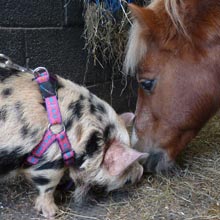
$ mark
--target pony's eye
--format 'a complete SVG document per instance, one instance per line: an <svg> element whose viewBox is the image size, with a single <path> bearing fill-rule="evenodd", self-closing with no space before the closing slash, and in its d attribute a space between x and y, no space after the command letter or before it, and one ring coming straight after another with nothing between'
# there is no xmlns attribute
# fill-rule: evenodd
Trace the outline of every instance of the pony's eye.
<svg viewBox="0 0 220 220"><path fill-rule="evenodd" d="M152 92L155 86L156 82L156 80L154 79L144 79L140 81L140 84L141 88L148 92Z"/></svg>

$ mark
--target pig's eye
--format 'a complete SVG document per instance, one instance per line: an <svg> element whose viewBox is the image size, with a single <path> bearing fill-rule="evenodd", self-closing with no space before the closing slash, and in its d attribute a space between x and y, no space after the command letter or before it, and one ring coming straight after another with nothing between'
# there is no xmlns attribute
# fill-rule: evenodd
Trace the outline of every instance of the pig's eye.
<svg viewBox="0 0 220 220"><path fill-rule="evenodd" d="M145 90L146 92L151 93L155 87L156 83L156 80L154 79L142 79L142 81L141 79L139 83L141 87L141 88Z"/></svg>
<svg viewBox="0 0 220 220"><path fill-rule="evenodd" d="M132 183L131 180L132 179L127 179L125 183L125 185L130 185Z"/></svg>

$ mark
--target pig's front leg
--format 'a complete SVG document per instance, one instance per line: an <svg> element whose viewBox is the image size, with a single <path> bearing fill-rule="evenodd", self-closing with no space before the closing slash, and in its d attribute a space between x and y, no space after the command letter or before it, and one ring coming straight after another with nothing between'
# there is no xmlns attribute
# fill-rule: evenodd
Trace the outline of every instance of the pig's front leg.
<svg viewBox="0 0 220 220"><path fill-rule="evenodd" d="M25 170L25 174L27 177L29 179L34 183L37 188L39 192L39 194L37 198L36 199L35 205L35 209L40 212L42 212L43 215L48 218L55 216L56 212L58 211L58 207L56 205L54 201L54 196L53 194L64 172L64 169L44 169L42 170L31 168Z"/></svg>
<svg viewBox="0 0 220 220"><path fill-rule="evenodd" d="M44 217L49 218L55 216L58 210L58 208L55 203L53 193L54 193L54 189L52 189L48 192L45 192L45 190L38 186L39 192L40 190L39 195L36 199L35 205L35 209L39 212L43 214Z"/></svg>

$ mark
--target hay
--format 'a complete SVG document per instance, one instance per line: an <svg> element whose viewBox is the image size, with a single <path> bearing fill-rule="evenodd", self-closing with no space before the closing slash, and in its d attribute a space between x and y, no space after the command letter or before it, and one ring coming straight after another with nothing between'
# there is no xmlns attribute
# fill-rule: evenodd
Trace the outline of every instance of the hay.
<svg viewBox="0 0 220 220"><path fill-rule="evenodd" d="M182 169L178 174L172 177L167 177L155 175L146 175L141 183L135 188L130 189L129 194L129 199L125 200L123 205L117 204L112 205L108 213L108 218L116 220L128 219L153 220L167 219L180 220L182 219L187 220L220 220L220 136L220 118L215 116L199 134L195 140L191 143L178 159L178 161Z"/></svg>
<svg viewBox="0 0 220 220"><path fill-rule="evenodd" d="M96 4L89 4L86 9L85 14L85 25L84 29L85 47L88 52L88 61L91 57L95 66L97 63L103 68L108 64L112 64L112 71L117 74L121 69L121 65L123 61L125 44L126 42L127 32L129 21L126 13L119 13L122 15L121 22L117 22L116 18L112 14L110 11L106 10L101 2L98 8Z"/></svg>
<svg viewBox="0 0 220 220"><path fill-rule="evenodd" d="M84 1L85 10L84 18L85 20L84 33L83 35L85 39L85 47L88 53L88 57L87 61L93 60L94 65L98 64L103 68L107 65L111 66L113 74L123 73L122 70L122 66L124 58L124 53L128 35L128 31L132 23L130 19L130 13L127 6L127 1L123 0L119 0L121 7L117 12L113 14L110 10L106 9L103 2L100 2L98 6L94 3L88 3L88 1ZM143 4L150 1L142 0L137 0L136 3Z"/></svg>
<svg viewBox="0 0 220 220"><path fill-rule="evenodd" d="M86 219L115 220L192 220L220 220L220 122L220 118L216 116L204 128L197 137L182 154L178 159L181 169L175 176L169 177L154 175L145 175L140 183L135 186L124 188L116 191L107 196L99 193L99 197L91 198L89 202L80 207L72 201L71 192L57 192L56 201L59 206L60 210L56 219L62 220L73 219L82 220ZM18 180L9 184L0 184L0 219L26 220L27 219L44 219L37 214L33 209L34 198L37 191L23 180Z"/></svg>

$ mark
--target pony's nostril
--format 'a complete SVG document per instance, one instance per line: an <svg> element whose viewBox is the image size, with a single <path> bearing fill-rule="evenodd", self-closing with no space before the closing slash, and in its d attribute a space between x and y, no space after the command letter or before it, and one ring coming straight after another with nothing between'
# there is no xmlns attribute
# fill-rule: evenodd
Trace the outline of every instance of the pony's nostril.
<svg viewBox="0 0 220 220"><path fill-rule="evenodd" d="M170 159L166 152L151 152L149 156L143 165L145 173L146 172L154 173L154 172L163 174L168 175L173 171L176 166L175 165L174 161Z"/></svg>
<svg viewBox="0 0 220 220"><path fill-rule="evenodd" d="M143 167L144 165L144 171L147 172L155 172L157 171L157 167L159 163L163 160L164 154L165 153L159 152L155 153L150 153L149 157L148 158L144 164Z"/></svg>

